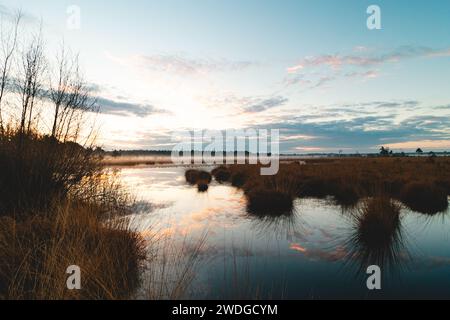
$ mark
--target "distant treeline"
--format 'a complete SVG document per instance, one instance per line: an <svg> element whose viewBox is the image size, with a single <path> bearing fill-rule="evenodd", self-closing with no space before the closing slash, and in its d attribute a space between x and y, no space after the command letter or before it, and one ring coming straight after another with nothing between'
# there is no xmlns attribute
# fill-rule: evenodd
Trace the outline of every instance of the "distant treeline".
<svg viewBox="0 0 450 320"><path fill-rule="evenodd" d="M384 153L313 153L301 153L303 154L295 153L281 153L280 156L285 157L290 157L288 156L297 157L371 157L388 156L397 157L420 156L449 156L450 154L448 151L436 152L431 151L427 153L405 152L395 152L383 154ZM122 150L104 151L100 149L95 150L100 151L106 155L115 156L170 156L172 152L171 150ZM228 154L240 155L244 155L248 156L253 153L247 151L243 152L233 151L235 152L227 152L223 151L222 153L224 156ZM195 152L204 154L204 152L197 150L191 150L191 155L195 155ZM213 150L210 155L214 156L216 154ZM269 157L272 153L268 153ZM259 153L255 153L257 154L252 155L259 155Z"/></svg>

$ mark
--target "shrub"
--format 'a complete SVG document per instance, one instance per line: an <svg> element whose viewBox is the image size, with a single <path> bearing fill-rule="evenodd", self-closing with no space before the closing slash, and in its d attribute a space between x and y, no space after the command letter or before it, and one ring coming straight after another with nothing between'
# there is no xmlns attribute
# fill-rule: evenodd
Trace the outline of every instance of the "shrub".
<svg viewBox="0 0 450 320"><path fill-rule="evenodd" d="M90 150L86 149L75 143L71 142L61 143L47 136L30 135L26 136L15 133L11 133L0 137L0 190L0 216L13 212L22 213L35 209L46 209L55 198L63 199L80 187L80 183L84 177L90 176L100 171L99 158Z"/></svg>

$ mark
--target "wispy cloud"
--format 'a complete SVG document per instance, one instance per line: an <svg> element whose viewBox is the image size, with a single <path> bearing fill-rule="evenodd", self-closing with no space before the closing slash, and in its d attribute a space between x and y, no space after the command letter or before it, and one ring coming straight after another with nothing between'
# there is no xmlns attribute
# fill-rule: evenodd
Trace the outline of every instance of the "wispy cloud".
<svg viewBox="0 0 450 320"><path fill-rule="evenodd" d="M253 113L262 112L272 108L278 107L283 105L287 103L288 99L284 97L280 96L273 96L275 97L263 98L257 98L249 99L252 101L248 101L243 107L244 112L249 113Z"/></svg>
<svg viewBox="0 0 450 320"><path fill-rule="evenodd" d="M390 62L397 62L401 60L414 58L427 57L437 57L450 56L450 48L437 49L423 46L402 46L392 51L376 55L372 54L367 54L365 50L360 51L359 54L342 55L338 54L329 54L302 58L300 62L287 68L287 73L294 73L307 68L323 66L327 66L333 69L338 69L345 66L351 66L370 67Z"/></svg>
<svg viewBox="0 0 450 320"><path fill-rule="evenodd" d="M376 70L367 70L369 71L359 72L350 72L345 74L344 76L348 78L361 78L371 79L376 78L379 76L379 72Z"/></svg>
<svg viewBox="0 0 450 320"><path fill-rule="evenodd" d="M168 111L163 110L155 108L153 105L148 104L130 103L131 102L117 101L103 97L99 97L96 99L99 106L99 110L101 113L117 115L124 116L130 116L145 117L154 114L158 114L167 113Z"/></svg>
<svg viewBox="0 0 450 320"><path fill-rule="evenodd" d="M275 94L248 96L243 96L228 92L226 93L219 93L213 96L205 98L203 97L201 101L212 108L214 108L222 111L225 110L229 116L241 115L259 113L275 108L280 107L288 103L289 99L283 96Z"/></svg>
<svg viewBox="0 0 450 320"><path fill-rule="evenodd" d="M110 59L123 63L132 63L148 70L170 74L183 76L188 75L199 75L213 72L236 71L240 71L257 64L256 62L248 61L233 61L225 59L205 58L195 58L182 54L155 54L151 55L135 55L125 58L120 58L109 55Z"/></svg>

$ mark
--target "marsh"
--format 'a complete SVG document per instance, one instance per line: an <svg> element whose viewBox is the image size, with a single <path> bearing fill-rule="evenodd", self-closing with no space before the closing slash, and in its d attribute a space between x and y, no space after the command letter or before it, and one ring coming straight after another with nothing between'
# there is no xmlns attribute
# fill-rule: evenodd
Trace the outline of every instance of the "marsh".
<svg viewBox="0 0 450 320"><path fill-rule="evenodd" d="M450 231L449 210L433 215L419 213L402 206L398 216L387 235L393 237L376 248L377 252L370 252L371 247L361 240L365 238L355 221L355 210L341 206L329 198L318 199L305 197L295 198L291 214L275 216L254 214L248 210L246 198L243 191L228 184L221 184L213 179L206 192L201 193L185 181L185 167L133 167L121 169L119 175L122 182L134 192L143 205L134 215L133 222L135 228L148 237L169 237L174 246L183 246L184 255L189 255L200 238L207 234L204 244L199 251L194 277L184 292L183 298L281 298L294 299L361 298L450 298ZM365 268L368 263L379 263L383 273L382 291L367 291ZM359 225L370 223L371 219L361 220ZM201 170L211 171L214 167L200 167Z"/></svg>

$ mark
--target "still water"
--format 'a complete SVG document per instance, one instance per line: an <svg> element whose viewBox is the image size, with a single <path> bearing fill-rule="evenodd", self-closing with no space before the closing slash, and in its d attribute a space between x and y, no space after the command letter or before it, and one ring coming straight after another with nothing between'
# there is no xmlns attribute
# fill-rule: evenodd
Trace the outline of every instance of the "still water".
<svg viewBox="0 0 450 320"><path fill-rule="evenodd" d="M172 246L183 246L183 255L189 255L200 242L202 247L196 249L199 261L192 270L195 276L188 289L185 298L245 298L302 299L355 298L368 299L391 298L450 298L450 212L430 216L402 209L400 224L396 231L397 237L389 246L376 254L382 273L381 290L369 291L366 285L366 275L367 262L361 258L371 253L361 252L367 249L352 241L355 231L355 224L350 210L341 208L330 199L296 199L293 215L276 218L251 216L246 210L246 201L241 191L233 187L213 181L208 191L202 194L184 181L184 167L134 167L119 170L123 182L139 200L132 225L149 239L167 237Z"/></svg>

